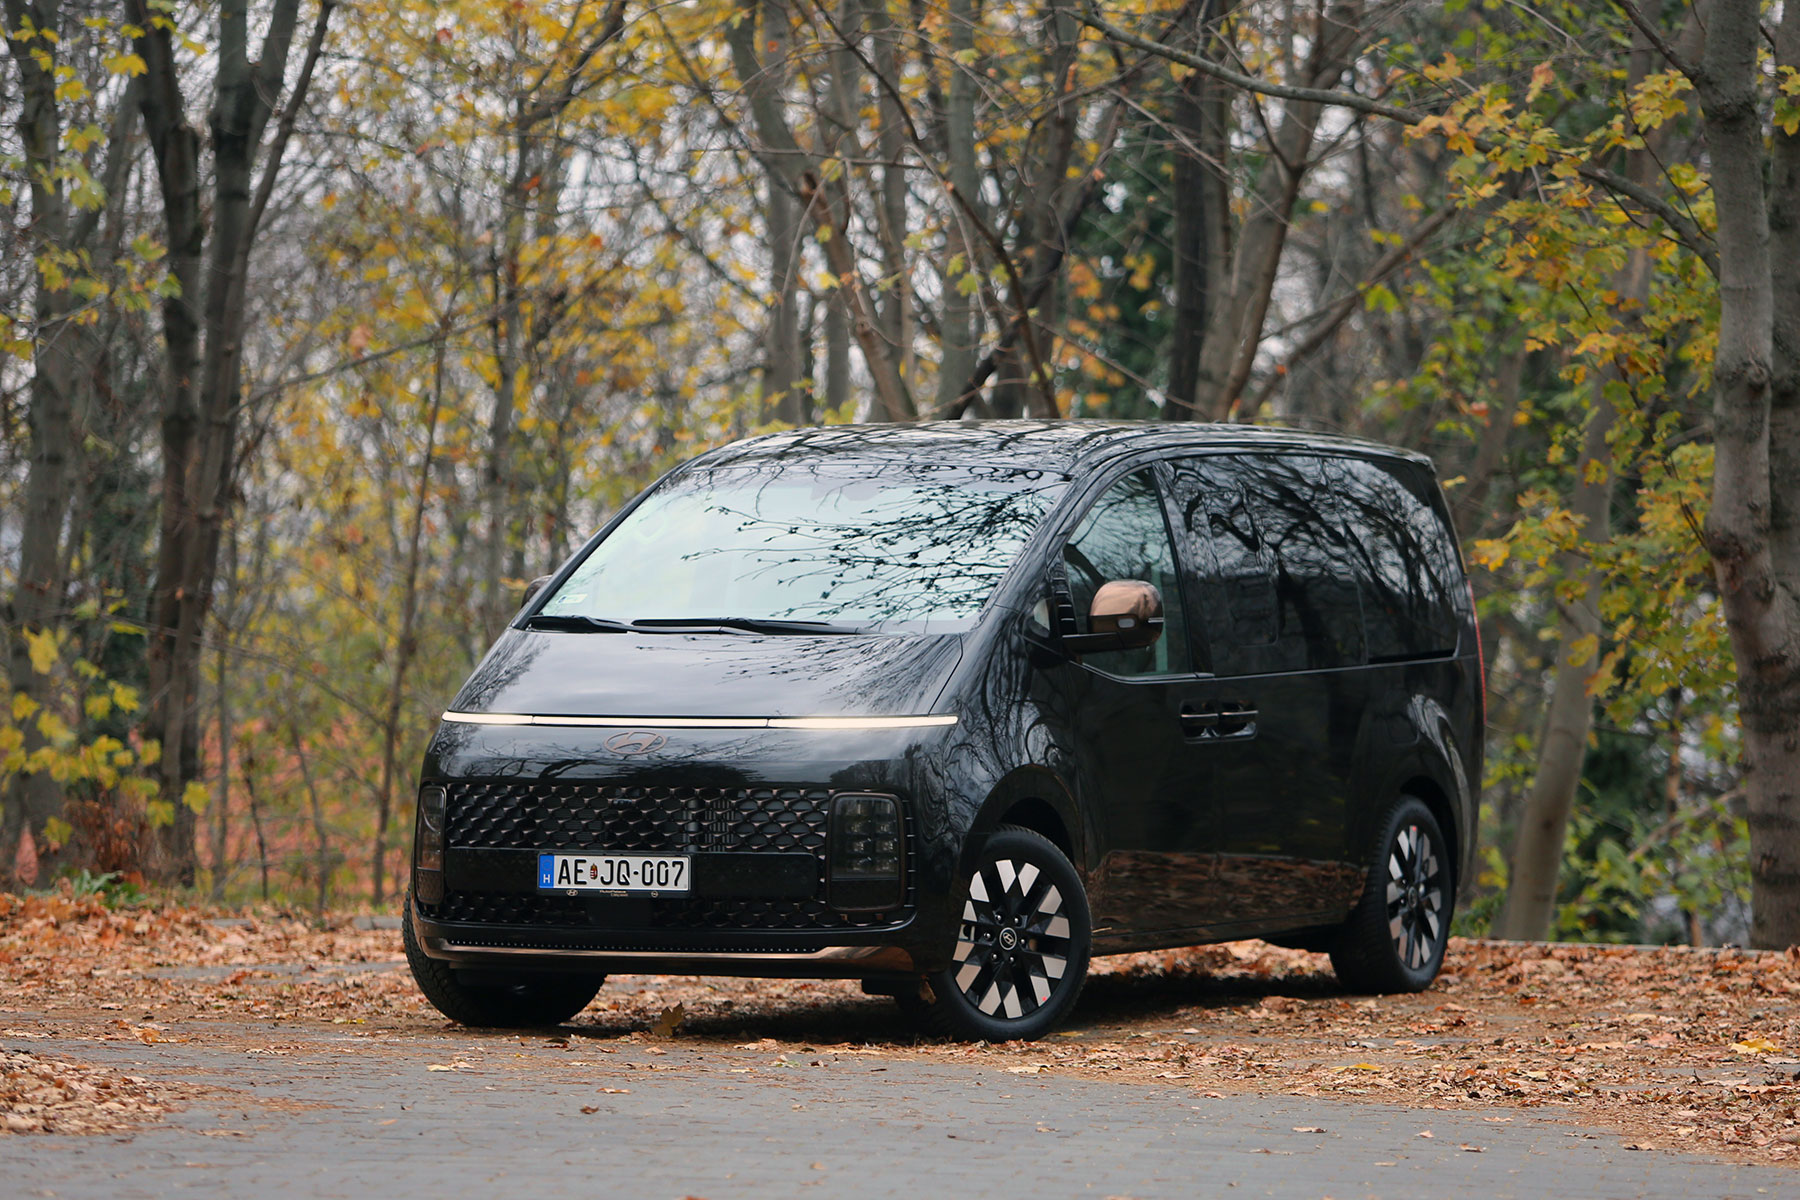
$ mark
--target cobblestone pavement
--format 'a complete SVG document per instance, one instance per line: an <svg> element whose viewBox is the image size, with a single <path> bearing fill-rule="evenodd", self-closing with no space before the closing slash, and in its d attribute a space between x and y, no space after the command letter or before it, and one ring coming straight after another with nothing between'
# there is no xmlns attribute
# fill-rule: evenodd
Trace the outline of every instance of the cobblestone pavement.
<svg viewBox="0 0 1800 1200"><path fill-rule="evenodd" d="M1206 1095L1184 1088L1016 1072L979 1059L960 1065L788 1041L729 1046L595 1039L574 1031L509 1035L218 1021L185 1040L143 1044L63 1039L49 1020L46 1036L7 1047L76 1058L214 1088L168 1122L125 1137L22 1136L0 1140L0 1200L16 1197L415 1197L563 1196L647 1198L1012 1196L1237 1197L1757 1197L1800 1197L1800 1176L1787 1170L1729 1165L1666 1151L1630 1151L1619 1137L1521 1110L1427 1111L1351 1101Z"/></svg>

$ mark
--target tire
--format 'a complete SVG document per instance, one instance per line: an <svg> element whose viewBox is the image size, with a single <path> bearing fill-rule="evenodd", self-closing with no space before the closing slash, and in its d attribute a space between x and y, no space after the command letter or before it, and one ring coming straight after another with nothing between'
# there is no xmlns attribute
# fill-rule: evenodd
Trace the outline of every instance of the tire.
<svg viewBox="0 0 1800 1200"><path fill-rule="evenodd" d="M1420 799L1404 795L1393 804L1382 823L1361 898L1330 949L1331 962L1340 981L1350 991L1381 994L1423 991L1439 972L1446 947L1455 898L1454 868L1448 854L1448 844L1435 817Z"/></svg>
<svg viewBox="0 0 1800 1200"><path fill-rule="evenodd" d="M582 1011L594 998L604 982L605 976L521 973L514 984L472 984L464 981L455 967L424 955L414 927L413 906L409 895L403 926L403 943L409 967L423 995L444 1016L463 1025L481 1028L533 1028L560 1025Z"/></svg>
<svg viewBox="0 0 1800 1200"><path fill-rule="evenodd" d="M1091 947L1091 917L1082 881L1070 862L1054 844L1033 831L1006 825L986 840L979 863L970 878L952 965L928 976L919 997L900 996L902 1008L916 1013L930 1031L959 1039L993 1041L1036 1039L1053 1029L1073 1008L1086 977Z"/></svg>

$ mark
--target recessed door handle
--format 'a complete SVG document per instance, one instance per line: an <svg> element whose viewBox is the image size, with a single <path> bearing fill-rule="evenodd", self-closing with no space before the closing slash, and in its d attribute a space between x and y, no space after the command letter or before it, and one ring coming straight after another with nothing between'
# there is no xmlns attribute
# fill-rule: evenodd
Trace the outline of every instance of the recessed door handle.
<svg viewBox="0 0 1800 1200"><path fill-rule="evenodd" d="M1257 731L1258 710L1246 703L1227 703L1222 705L1219 714L1220 737L1246 739L1253 738Z"/></svg>
<svg viewBox="0 0 1800 1200"><path fill-rule="evenodd" d="M1212 707L1196 708L1190 705L1183 705L1180 714L1180 719L1184 735L1190 737L1203 736L1216 732L1220 719L1220 713Z"/></svg>
<svg viewBox="0 0 1800 1200"><path fill-rule="evenodd" d="M1255 737L1258 711L1242 702L1210 702L1199 705L1184 704L1179 713L1184 737L1191 739L1246 739Z"/></svg>

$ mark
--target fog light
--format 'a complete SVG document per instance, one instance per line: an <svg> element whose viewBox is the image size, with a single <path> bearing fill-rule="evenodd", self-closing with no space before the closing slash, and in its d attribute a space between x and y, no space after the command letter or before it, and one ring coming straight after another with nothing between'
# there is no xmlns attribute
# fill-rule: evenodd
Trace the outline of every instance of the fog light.
<svg viewBox="0 0 1800 1200"><path fill-rule="evenodd" d="M870 911L897 908L903 900L903 848L899 802L891 796L869 794L843 794L834 799L831 816L829 870L830 904L840 910Z"/></svg>
<svg viewBox="0 0 1800 1200"><path fill-rule="evenodd" d="M418 798L413 864L413 887L416 898L422 903L437 904L442 902L444 895L445 818L447 797L444 787L429 786L421 789Z"/></svg>

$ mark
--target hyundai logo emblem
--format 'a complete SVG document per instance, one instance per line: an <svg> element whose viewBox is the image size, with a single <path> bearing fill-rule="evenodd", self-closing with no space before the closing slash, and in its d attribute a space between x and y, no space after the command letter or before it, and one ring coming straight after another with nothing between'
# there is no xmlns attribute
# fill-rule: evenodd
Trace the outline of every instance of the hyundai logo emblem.
<svg viewBox="0 0 1800 1200"><path fill-rule="evenodd" d="M621 755L639 755L653 752L666 745L667 739L665 735L648 731L635 730L614 734L605 740L604 745L611 752Z"/></svg>

